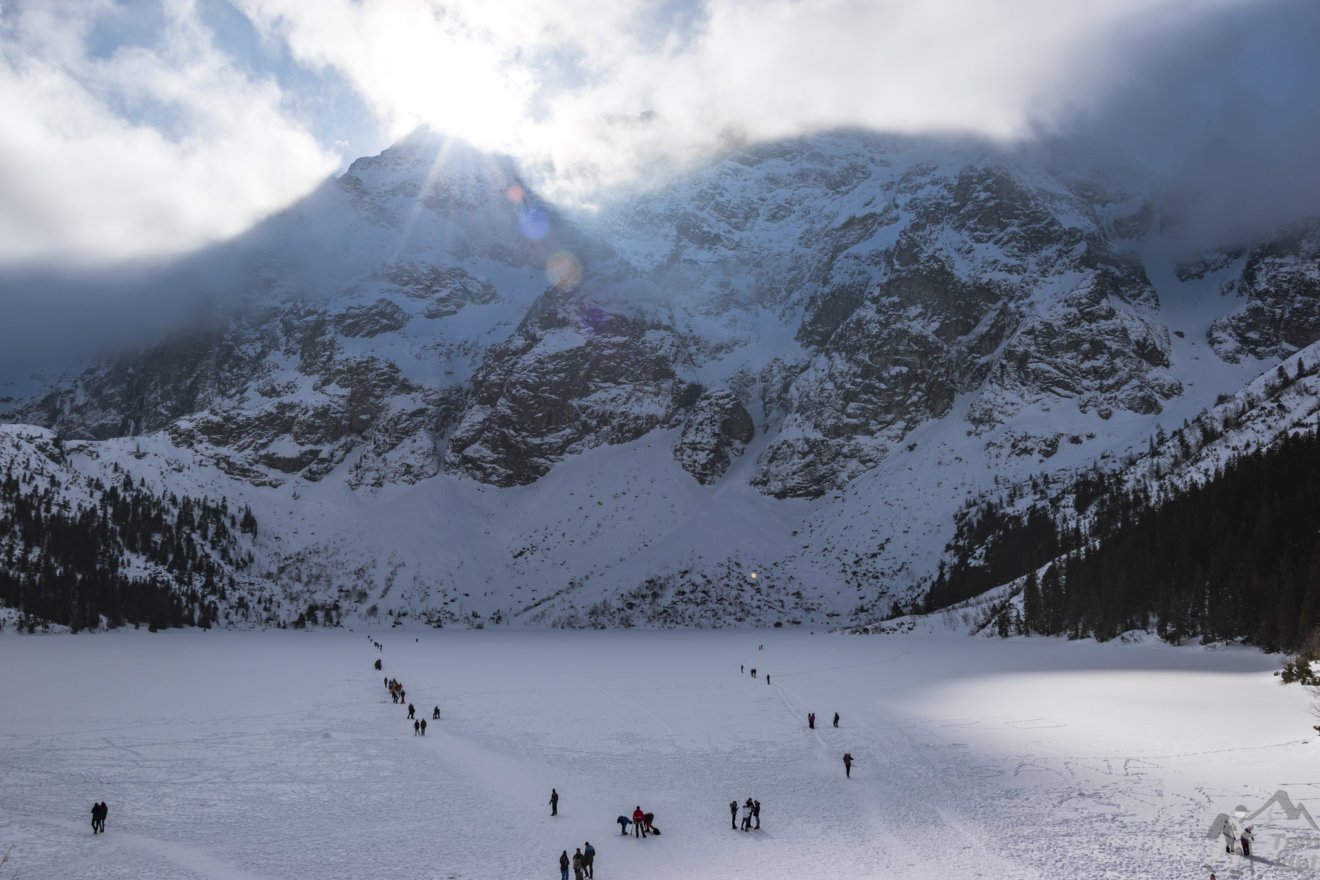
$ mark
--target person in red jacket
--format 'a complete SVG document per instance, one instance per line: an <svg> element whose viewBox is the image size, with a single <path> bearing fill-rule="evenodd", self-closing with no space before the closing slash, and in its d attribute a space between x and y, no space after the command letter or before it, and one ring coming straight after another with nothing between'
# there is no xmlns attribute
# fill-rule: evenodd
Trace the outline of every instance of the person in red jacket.
<svg viewBox="0 0 1320 880"><path fill-rule="evenodd" d="M635 809L632 815L632 819L634 827L634 836L645 838L647 834L645 826L645 815L639 805Z"/></svg>

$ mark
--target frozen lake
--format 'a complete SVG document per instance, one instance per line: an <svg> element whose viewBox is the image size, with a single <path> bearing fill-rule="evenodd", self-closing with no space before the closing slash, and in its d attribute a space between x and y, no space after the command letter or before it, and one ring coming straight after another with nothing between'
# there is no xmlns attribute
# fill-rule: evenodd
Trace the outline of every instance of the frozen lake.
<svg viewBox="0 0 1320 880"><path fill-rule="evenodd" d="M0 880L50 878L316 878L558 878L558 854L592 841L600 878L1149 878L1310 876L1282 863L1280 845L1249 865L1205 837L1216 816L1242 804L1254 811L1281 788L1320 816L1320 770L1304 691L1276 683L1278 660L1248 650L915 636L862 637L791 632L372 632L385 646L380 655L361 632L132 632L71 636L0 636L0 851L13 846ZM384 675L399 677L421 716L439 703L443 717L418 738L381 683ZM614 818L641 804L664 834L645 840L621 837ZM762 831L731 831L727 804L751 796L762 801ZM89 810L97 799L110 804L106 835L91 835ZM553 786L562 798L555 819L546 804ZM845 750L857 758L850 781L840 760Z"/></svg>

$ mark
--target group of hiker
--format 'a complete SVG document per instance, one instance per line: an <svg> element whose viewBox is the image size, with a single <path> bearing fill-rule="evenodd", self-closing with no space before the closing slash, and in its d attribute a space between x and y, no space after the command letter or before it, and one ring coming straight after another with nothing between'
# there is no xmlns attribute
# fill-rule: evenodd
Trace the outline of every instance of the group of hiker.
<svg viewBox="0 0 1320 880"><path fill-rule="evenodd" d="M1239 833L1234 823L1230 820L1223 822L1222 833L1225 840L1227 854L1238 854L1250 858L1252 854L1252 845L1254 841L1254 826L1244 826Z"/></svg>
<svg viewBox="0 0 1320 880"><path fill-rule="evenodd" d="M417 718L415 705L406 701L406 691L399 679L386 676L383 680L385 685L391 696L392 704L406 704L407 708L406 719L413 721L414 736L425 736L427 728L427 721L425 717ZM436 704L431 715L431 720L440 720L440 709ZM382 659L377 658L373 667L378 671L382 670ZM378 651L383 650L382 645L372 639L372 643Z"/></svg>
<svg viewBox="0 0 1320 880"><path fill-rule="evenodd" d="M574 875L574 880L591 880L594 876L594 864L595 850L588 840L581 849L577 847L571 861L565 849L559 858L559 865L561 873L561 880L568 880L568 872L571 864Z"/></svg>
<svg viewBox="0 0 1320 880"><path fill-rule="evenodd" d="M654 824L654 813L644 811L638 804L630 817L624 814L619 815L615 822L621 826L621 835L627 836L629 824L633 827L633 833L635 837L645 838L650 835L660 836L660 830Z"/></svg>
<svg viewBox="0 0 1320 880"><path fill-rule="evenodd" d="M91 810L91 822L94 834L105 832L105 823L108 813L108 805L103 801L94 804Z"/></svg>
<svg viewBox="0 0 1320 880"><path fill-rule="evenodd" d="M752 830L760 830L760 813L761 805L759 801L749 797L742 806L743 819L741 828L745 832ZM729 803L731 818L731 825L733 830L738 830L737 819L739 808L738 802L734 800Z"/></svg>

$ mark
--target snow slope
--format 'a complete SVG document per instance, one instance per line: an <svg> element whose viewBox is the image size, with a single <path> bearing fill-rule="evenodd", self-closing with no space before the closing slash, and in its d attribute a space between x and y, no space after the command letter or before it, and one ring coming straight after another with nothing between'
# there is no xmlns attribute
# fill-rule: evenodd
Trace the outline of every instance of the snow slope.
<svg viewBox="0 0 1320 880"><path fill-rule="evenodd" d="M0 635L0 737L0 851L14 845L3 878L229 878L552 877L559 851L593 842L601 877L928 878L1185 878L1219 870L1219 877L1297 877L1296 869L1274 864L1269 835L1257 833L1261 858L1247 867L1206 836L1218 814L1263 805L1277 789L1306 804L1320 785L1305 770L1316 758L1302 691L1277 685L1274 660L1251 651L1015 639L1008 642L934 636L858 637L790 632L463 632L398 629L371 633L124 632L79 637ZM421 712L439 704L443 717L418 739L370 666L378 655ZM655 813L662 837L621 839L613 818L639 804ZM728 802L750 796L763 802L762 831L745 834L728 829ZM87 812L101 798L111 805L106 836L92 836ZM552 786L562 795L557 819L545 805ZM857 759L851 781L841 771L844 750ZM818 730L806 730L806 712L818 713ZM758 679L739 673L739 664L759 667Z"/></svg>

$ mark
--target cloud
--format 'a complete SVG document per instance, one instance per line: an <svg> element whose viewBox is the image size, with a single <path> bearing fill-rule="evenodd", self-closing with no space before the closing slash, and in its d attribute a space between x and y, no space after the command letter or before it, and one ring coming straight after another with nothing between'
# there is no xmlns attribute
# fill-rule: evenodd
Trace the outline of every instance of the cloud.
<svg viewBox="0 0 1320 880"><path fill-rule="evenodd" d="M1061 152L1132 158L1152 168L1165 180L1165 222L1192 247L1247 243L1274 232L1279 225L1320 214L1320 175L1315 172L1320 151L1320 55L1320 5L1310 0L1276 0L1227 9L1191 22L1176 31L1137 41L1112 60L1108 88L1088 92L1088 101L1061 108L1038 125L1044 140Z"/></svg>
<svg viewBox="0 0 1320 880"><path fill-rule="evenodd" d="M260 217L291 202L332 172L341 161L284 109L282 89L273 79L251 77L218 45L190 0L167 0L150 15L103 0L45 0L0 8L0 171L0 264L80 263L94 264L175 254L241 232Z"/></svg>
<svg viewBox="0 0 1320 880"><path fill-rule="evenodd" d="M329 0L310 5L293 0L237 0L256 28L305 64L342 74L395 136L422 122L490 148L507 150L545 172L543 184L557 197L584 199L605 188L644 178L656 167L706 155L731 139L773 139L830 127L859 127L905 133L969 133L1006 141L1030 140L1046 122L1100 99L1123 78L1128 46L1145 45L1243 4L1246 0L1114 0L1092 4L1034 0L710 0L704 3L511 0L405 0L384 4Z"/></svg>

